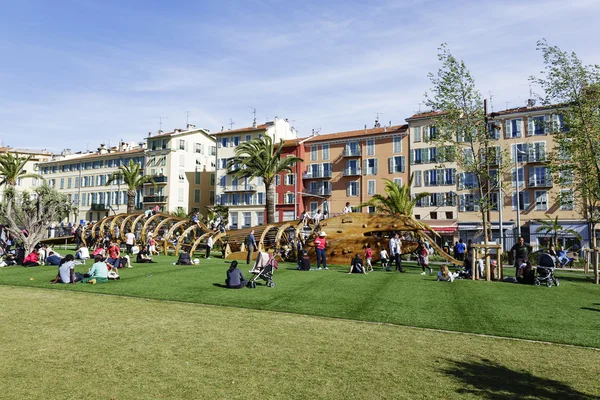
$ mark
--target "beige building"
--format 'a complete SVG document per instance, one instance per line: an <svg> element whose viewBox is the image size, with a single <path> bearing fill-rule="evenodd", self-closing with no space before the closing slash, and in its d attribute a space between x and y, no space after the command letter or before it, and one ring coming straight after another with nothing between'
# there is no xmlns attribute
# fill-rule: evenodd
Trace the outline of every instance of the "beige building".
<svg viewBox="0 0 600 400"><path fill-rule="evenodd" d="M332 216L342 212L347 202L353 207L357 207L371 199L374 194L384 193L385 186L384 177L401 185L408 181L408 125L396 125L336 133L317 135L304 141L305 150L304 163L306 167L302 177L303 187L302 195L305 210L312 216L319 208ZM373 206L362 210L366 212L374 212Z"/></svg>
<svg viewBox="0 0 600 400"><path fill-rule="evenodd" d="M207 130L197 128L190 124L185 130L179 129L166 133L161 132L157 135L149 135L146 139L145 164L145 173L155 177L156 186L149 184L144 185L142 202L144 209L151 209L158 205L162 212L176 211L180 206L187 214L197 210L205 216L208 206L213 206L215 197L215 167L216 145L215 140Z"/></svg>
<svg viewBox="0 0 600 400"><path fill-rule="evenodd" d="M264 183L259 179L252 179L238 180L227 173L231 171L226 168L228 160L234 157L237 146L244 142L267 135L272 137L276 144L283 140L297 139L297 132L286 119L275 118L275 120L261 125L254 125L250 127L220 132L214 134L217 143L216 156L216 203L229 207L229 229L239 229L264 224L265 216L266 193Z"/></svg>
<svg viewBox="0 0 600 400"><path fill-rule="evenodd" d="M53 154L45 150L22 149L9 147L0 147L0 153L10 153L23 157L31 157L29 161L25 165L24 169L27 173L40 174L38 168L38 164L52 158ZM28 190L37 187L42 183L40 179L36 178L18 178L16 187L20 190Z"/></svg>

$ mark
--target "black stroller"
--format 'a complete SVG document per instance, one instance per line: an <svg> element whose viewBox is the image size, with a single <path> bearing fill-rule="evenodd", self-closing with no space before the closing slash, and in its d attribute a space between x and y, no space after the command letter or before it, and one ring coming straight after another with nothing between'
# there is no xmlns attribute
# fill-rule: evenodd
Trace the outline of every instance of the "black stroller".
<svg viewBox="0 0 600 400"><path fill-rule="evenodd" d="M559 286L560 282L554 275L554 270L558 262L556 258L551 255L547 253L542 253L539 258L538 263L539 264L536 269L536 276L534 280L534 285L539 286L543 283L545 283L547 287L551 287L552 285Z"/></svg>
<svg viewBox="0 0 600 400"><path fill-rule="evenodd" d="M278 262L274 258L274 256L266 252L259 252L255 263L253 268L249 272L253 274L252 278L250 280L247 285L248 288L256 288L256 281L259 279L266 281L266 285L269 287L275 287L275 282L273 282L273 276L274 272L278 267Z"/></svg>

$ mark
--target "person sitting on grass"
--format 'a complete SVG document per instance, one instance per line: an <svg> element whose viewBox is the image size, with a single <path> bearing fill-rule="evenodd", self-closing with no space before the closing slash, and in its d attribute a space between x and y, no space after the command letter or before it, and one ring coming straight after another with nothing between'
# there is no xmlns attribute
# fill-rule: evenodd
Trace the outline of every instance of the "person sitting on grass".
<svg viewBox="0 0 600 400"><path fill-rule="evenodd" d="M532 266L530 262L523 262L517 270L516 275L517 282L524 284L533 284L535 280L535 271Z"/></svg>
<svg viewBox="0 0 600 400"><path fill-rule="evenodd" d="M449 271L449 269L447 265L441 265L439 273L438 271L437 281L442 281L453 282L455 278L455 275Z"/></svg>
<svg viewBox="0 0 600 400"><path fill-rule="evenodd" d="M245 277L242 271L238 267L238 261L232 261L228 270L227 271L227 275L225 283L228 288L234 289L238 289L242 288L246 286L248 282Z"/></svg>
<svg viewBox="0 0 600 400"><path fill-rule="evenodd" d="M349 274L356 273L367 274L367 273L363 265L363 262L359 254L356 254L354 258L352 259L350 269L348 273Z"/></svg>
<svg viewBox="0 0 600 400"><path fill-rule="evenodd" d="M52 265L57 266L61 265L61 261L63 260L60 256L51 251L48 252L48 256L46 259L46 265Z"/></svg>
<svg viewBox="0 0 600 400"><path fill-rule="evenodd" d="M85 245L81 244L77 251L75 255L75 259L83 260L84 261L90 258L90 255L89 250Z"/></svg>
<svg viewBox="0 0 600 400"><path fill-rule="evenodd" d="M149 253L146 245L142 250L137 253L136 260L137 263L153 263L156 262L152 260L152 258Z"/></svg>
<svg viewBox="0 0 600 400"><path fill-rule="evenodd" d="M94 259L94 263L88 273L83 280L84 283L91 283L93 284L103 282L108 282L108 276L109 268L100 255L97 255Z"/></svg>
<svg viewBox="0 0 600 400"><path fill-rule="evenodd" d="M39 251L36 247L32 252L25 257L22 264L25 267L31 267L40 266L41 264L39 256Z"/></svg>
<svg viewBox="0 0 600 400"><path fill-rule="evenodd" d="M73 255L68 254L60 262L58 269L58 273L55 279L50 282L54 283L75 284L83 279L82 274L74 272L74 268L75 264Z"/></svg>
<svg viewBox="0 0 600 400"><path fill-rule="evenodd" d="M92 254L94 256L94 260L96 256L101 256L103 260L105 259L106 255L106 251L104 247L100 246L95 249Z"/></svg>
<svg viewBox="0 0 600 400"><path fill-rule="evenodd" d="M120 248L115 242L111 241L110 240L109 245L109 246L107 250L108 254L108 257L107 262L117 268L121 267L120 266Z"/></svg>

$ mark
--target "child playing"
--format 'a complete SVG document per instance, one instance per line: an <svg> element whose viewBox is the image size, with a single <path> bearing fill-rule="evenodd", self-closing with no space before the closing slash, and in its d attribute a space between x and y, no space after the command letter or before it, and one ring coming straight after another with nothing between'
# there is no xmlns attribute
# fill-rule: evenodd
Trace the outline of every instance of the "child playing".
<svg viewBox="0 0 600 400"><path fill-rule="evenodd" d="M442 281L453 282L455 275L450 272L447 265L442 265L440 268L440 272L438 272L437 281Z"/></svg>
<svg viewBox="0 0 600 400"><path fill-rule="evenodd" d="M364 268L370 272L374 271L373 270L372 263L372 253L371 244L367 244L365 251L366 267Z"/></svg>
<svg viewBox="0 0 600 400"><path fill-rule="evenodd" d="M380 258L382 269L385 269L386 271L390 271L389 262L389 257L387 252L385 248L382 248L380 252Z"/></svg>

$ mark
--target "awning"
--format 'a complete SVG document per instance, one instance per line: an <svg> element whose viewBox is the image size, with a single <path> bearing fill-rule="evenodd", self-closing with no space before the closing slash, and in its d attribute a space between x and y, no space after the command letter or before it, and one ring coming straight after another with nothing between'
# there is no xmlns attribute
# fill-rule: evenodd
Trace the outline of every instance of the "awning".
<svg viewBox="0 0 600 400"><path fill-rule="evenodd" d="M432 227L433 230L438 233L454 233L457 231L457 227Z"/></svg>
<svg viewBox="0 0 600 400"><path fill-rule="evenodd" d="M460 230L480 230L484 229L482 224L467 223L459 223L458 225ZM514 228L514 223L510 222L503 222L501 227L505 230L509 230ZM499 223L497 222L492 222L492 230L498 230L499 228Z"/></svg>
<svg viewBox="0 0 600 400"><path fill-rule="evenodd" d="M457 231L458 227L456 220L422 220L423 223L426 224L437 233L453 233Z"/></svg>

